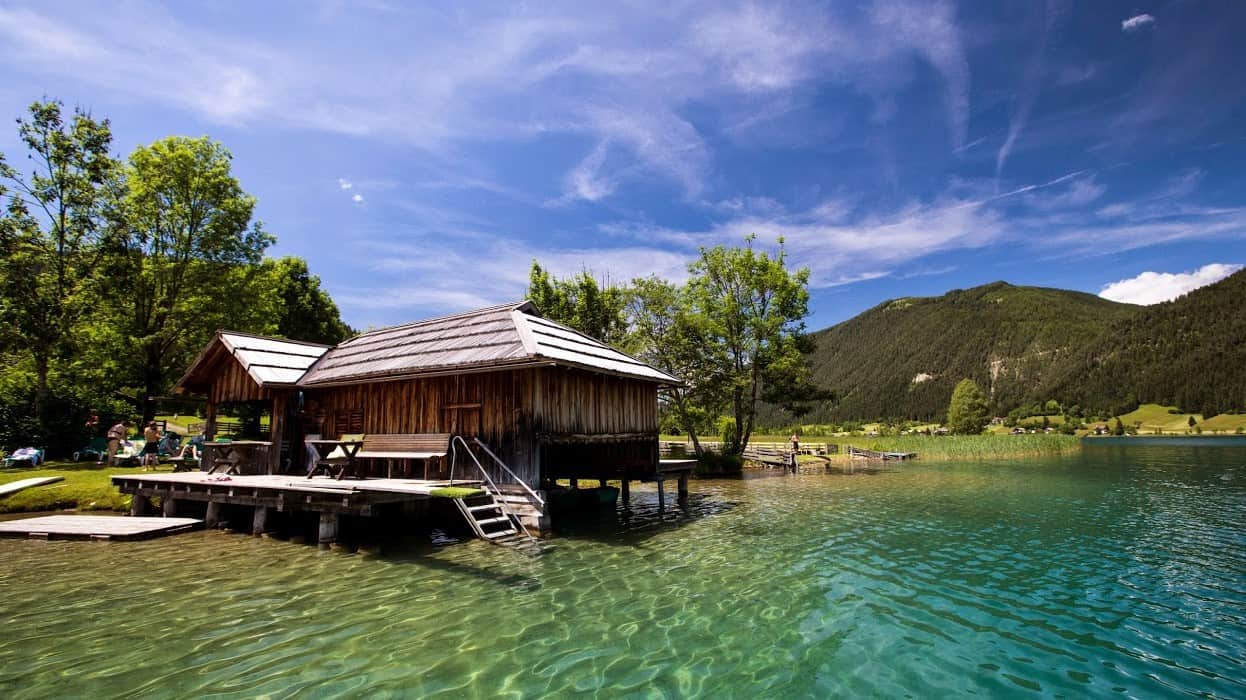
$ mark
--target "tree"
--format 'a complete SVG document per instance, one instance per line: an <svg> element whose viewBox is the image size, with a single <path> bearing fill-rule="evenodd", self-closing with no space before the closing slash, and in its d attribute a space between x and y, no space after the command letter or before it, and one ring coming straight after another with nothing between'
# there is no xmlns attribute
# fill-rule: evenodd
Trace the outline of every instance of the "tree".
<svg viewBox="0 0 1246 700"><path fill-rule="evenodd" d="M0 153L0 201L8 200L0 217L0 321L14 330L33 360L36 383L34 406L40 438L48 434L49 377L55 361L71 353L76 331L86 312L96 307L92 287L103 250L101 241L107 234L106 213L117 192L119 165L110 155L111 133L108 120L98 121L78 109L67 124L58 101L31 104L28 119L18 120L20 140L28 150L33 171L27 176L8 164Z"/></svg>
<svg viewBox="0 0 1246 700"><path fill-rule="evenodd" d="M338 308L329 295L321 288L319 277L310 274L306 261L297 257L285 257L280 259L263 261L272 295L280 302L275 327L276 334L290 339L332 345L339 343L354 334L352 329L341 320Z"/></svg>
<svg viewBox="0 0 1246 700"><path fill-rule="evenodd" d="M756 236L749 236L744 247L717 247L701 250L700 258L690 266L691 277L688 283L688 306L703 328L698 349L705 365L721 368L727 407L735 423L723 452L739 453L746 447L755 423L757 408L764 387L798 383L807 369L800 351L808 305L808 268L788 271L782 241L777 255L755 251L752 244Z"/></svg>
<svg viewBox="0 0 1246 700"><path fill-rule="evenodd" d="M698 437L713 429L715 420L724 406L724 377L722 368L708 361L708 356L703 352L705 331L702 319L691 312L685 289L655 277L633 280L627 308L631 335L631 345L638 358L680 379L682 385L663 388L663 407L672 414L678 427L687 433L697 455L703 454Z"/></svg>
<svg viewBox="0 0 1246 700"><path fill-rule="evenodd" d="M972 435L980 434L989 421L988 405L983 392L973 380L967 378L959 382L953 391L948 410L947 424L950 431L955 434Z"/></svg>
<svg viewBox="0 0 1246 700"><path fill-rule="evenodd" d="M545 317L568 326L612 346L621 346L627 338L627 328L624 310L627 300L627 290L611 284L601 285L588 271L582 271L568 279L558 279L545 270L534 259L530 272L528 298L535 304Z"/></svg>
<svg viewBox="0 0 1246 700"><path fill-rule="evenodd" d="M256 199L245 193L231 173L231 154L220 144L206 138L171 137L134 149L127 168L128 189L122 211L122 233L112 275L111 297L124 312L116 325L126 347L130 373L141 394L133 398L142 408L145 421L154 413L150 398L164 391L171 372L182 369L217 327L270 332L276 300L265 294L252 294L263 252L274 240L258 222L250 222Z"/></svg>

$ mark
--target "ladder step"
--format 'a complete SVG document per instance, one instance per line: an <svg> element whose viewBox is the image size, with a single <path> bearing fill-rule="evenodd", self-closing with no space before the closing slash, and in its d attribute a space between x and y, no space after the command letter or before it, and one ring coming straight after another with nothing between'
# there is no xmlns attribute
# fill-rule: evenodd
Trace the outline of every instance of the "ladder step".
<svg viewBox="0 0 1246 700"><path fill-rule="evenodd" d="M469 512L475 512L487 510L500 510L502 507L495 503L491 503L491 504L475 506L469 506L468 509Z"/></svg>
<svg viewBox="0 0 1246 700"><path fill-rule="evenodd" d="M503 523L511 523L510 519L506 516L486 519L477 521L477 524L481 526Z"/></svg>
<svg viewBox="0 0 1246 700"><path fill-rule="evenodd" d="M485 534L484 537L490 540L496 540L503 537L513 537L517 534L515 530L511 529L512 530L501 530L494 532Z"/></svg>

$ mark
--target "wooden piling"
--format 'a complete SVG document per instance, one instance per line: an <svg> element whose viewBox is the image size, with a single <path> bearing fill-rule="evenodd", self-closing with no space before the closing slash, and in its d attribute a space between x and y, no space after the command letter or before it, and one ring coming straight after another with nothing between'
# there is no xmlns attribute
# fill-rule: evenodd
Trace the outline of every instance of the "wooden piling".
<svg viewBox="0 0 1246 700"><path fill-rule="evenodd" d="M132 498L130 513L131 516L140 517L149 515L152 509L151 501L148 497L140 495L134 495Z"/></svg>
<svg viewBox="0 0 1246 700"><path fill-rule="evenodd" d="M263 506L257 506L254 508L252 534L256 536L261 536L267 532L268 526L269 513L271 509Z"/></svg>
<svg viewBox="0 0 1246 700"><path fill-rule="evenodd" d="M658 493L659 512L664 511L665 507L664 482L665 477L660 472L656 477Z"/></svg>
<svg viewBox="0 0 1246 700"><path fill-rule="evenodd" d="M205 517L205 528L212 529L218 527L221 520L222 510L222 503L215 501L208 501Z"/></svg>
<svg viewBox="0 0 1246 700"><path fill-rule="evenodd" d="M321 546L326 546L338 540L340 520L338 513L326 512L320 512L318 540Z"/></svg>
<svg viewBox="0 0 1246 700"><path fill-rule="evenodd" d="M178 510L178 500L168 497L162 499L162 511L164 517L176 517Z"/></svg>

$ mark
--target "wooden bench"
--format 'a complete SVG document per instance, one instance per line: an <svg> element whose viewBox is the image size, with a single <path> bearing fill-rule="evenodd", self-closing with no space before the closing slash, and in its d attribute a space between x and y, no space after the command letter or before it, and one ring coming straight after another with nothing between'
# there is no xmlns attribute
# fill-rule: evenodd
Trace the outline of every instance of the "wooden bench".
<svg viewBox="0 0 1246 700"><path fill-rule="evenodd" d="M425 463L424 480L429 479L429 462L440 459L448 453L451 434L445 433L420 433L416 434L364 434L361 448L355 455L355 459L380 459L391 460L388 469L388 477L393 478L392 460L421 460Z"/></svg>

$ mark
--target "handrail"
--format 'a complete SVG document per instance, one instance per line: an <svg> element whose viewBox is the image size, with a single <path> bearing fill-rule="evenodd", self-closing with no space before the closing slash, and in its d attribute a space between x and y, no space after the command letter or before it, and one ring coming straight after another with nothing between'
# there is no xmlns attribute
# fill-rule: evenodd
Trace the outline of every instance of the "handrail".
<svg viewBox="0 0 1246 700"><path fill-rule="evenodd" d="M478 437L472 438L481 449L482 449L503 469L535 500L544 507L545 503L538 493L533 490L482 442Z"/></svg>
<svg viewBox="0 0 1246 700"><path fill-rule="evenodd" d="M495 502L507 516L512 518L520 527L529 539L533 539L533 537L517 514L513 512L505 502L497 501L496 495L501 492L487 471L471 451L468 445L461 436L452 436L450 443L451 453L450 484L453 485L454 466L457 461L457 450L456 441L463 444L466 452L479 469L489 488ZM526 484L516 476L503 464L502 466L522 485L527 488ZM488 448L484 448L488 453Z"/></svg>

